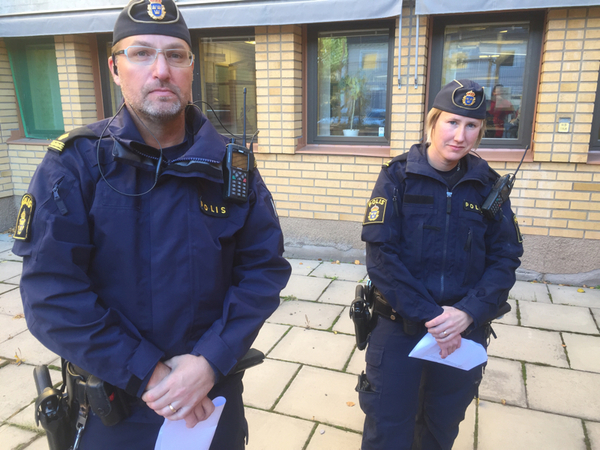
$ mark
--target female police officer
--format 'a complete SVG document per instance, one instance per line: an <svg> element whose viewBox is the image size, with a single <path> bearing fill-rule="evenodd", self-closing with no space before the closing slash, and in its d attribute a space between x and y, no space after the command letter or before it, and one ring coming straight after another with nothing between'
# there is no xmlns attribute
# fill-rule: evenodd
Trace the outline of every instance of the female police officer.
<svg viewBox="0 0 600 450"><path fill-rule="evenodd" d="M475 395L482 376L482 366L465 371L437 363L407 357L409 352L427 332L433 335L441 349L441 357L445 358L460 347L461 335L485 345L487 323L493 319L515 281L515 273L522 251L521 239L516 219L507 200L493 218L483 214L481 207L498 176L483 159L470 153L479 143L484 134L485 98L482 87L469 80L455 80L441 89L427 118L425 143L412 146L409 152L395 158L383 167L367 207L361 238L366 242L368 274L376 289L375 311L379 313L377 323L371 335L366 355L367 368L359 387L360 404L366 415L363 438L363 450L450 449L458 433L458 427L467 407Z"/></svg>

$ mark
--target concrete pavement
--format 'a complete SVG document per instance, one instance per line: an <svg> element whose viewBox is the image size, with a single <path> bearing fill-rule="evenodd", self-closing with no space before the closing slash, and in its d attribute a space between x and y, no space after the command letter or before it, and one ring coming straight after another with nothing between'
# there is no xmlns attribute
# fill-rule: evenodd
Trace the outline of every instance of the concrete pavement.
<svg viewBox="0 0 600 450"><path fill-rule="evenodd" d="M492 341L489 350L489 361L480 391L480 401L471 403L455 444L454 450L580 450L600 450L600 290L519 281L509 295L513 310L493 326L498 338ZM292 259L293 275L283 292L281 305L263 327L254 345L267 355L265 362L247 372L245 378L245 401L250 429L249 450L318 450L359 449L363 417L355 390L358 375L364 368L364 353L356 349L348 308L353 299L356 283L366 278L366 266L323 261ZM21 267L20 259L10 252L11 241L0 234L0 449L46 450L48 446L41 429L35 426L33 408L35 393L32 376L32 366L42 363L58 365L58 358L35 340L27 330L18 289ZM52 370L54 381L59 382L60 372Z"/></svg>

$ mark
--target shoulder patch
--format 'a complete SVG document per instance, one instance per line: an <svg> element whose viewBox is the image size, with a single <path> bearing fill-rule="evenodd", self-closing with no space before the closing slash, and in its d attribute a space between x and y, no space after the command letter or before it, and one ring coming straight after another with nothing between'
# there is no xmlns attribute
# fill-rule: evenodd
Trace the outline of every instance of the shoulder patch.
<svg viewBox="0 0 600 450"><path fill-rule="evenodd" d="M363 223L363 225L374 224L380 224L384 223L386 207L387 205L387 199L380 197L375 197L368 202Z"/></svg>
<svg viewBox="0 0 600 450"><path fill-rule="evenodd" d="M66 133L51 141L51 142L48 146L48 150L55 151L53 152L61 153L68 142L78 137L98 137L96 133L86 126L83 126L70 131L71 132Z"/></svg>
<svg viewBox="0 0 600 450"><path fill-rule="evenodd" d="M517 239L518 243L522 243L523 242L523 238L519 228L518 219L516 215L517 214L513 214L513 220L515 228L516 233L517 235Z"/></svg>
<svg viewBox="0 0 600 450"><path fill-rule="evenodd" d="M18 214L17 221L13 238L17 240L28 241L30 237L30 226L35 208L35 198L31 194L27 193L22 198Z"/></svg>
<svg viewBox="0 0 600 450"><path fill-rule="evenodd" d="M392 164L396 162L402 161L406 161L408 156L408 152L406 152L397 156L385 163L384 164L382 167L385 168L389 167Z"/></svg>

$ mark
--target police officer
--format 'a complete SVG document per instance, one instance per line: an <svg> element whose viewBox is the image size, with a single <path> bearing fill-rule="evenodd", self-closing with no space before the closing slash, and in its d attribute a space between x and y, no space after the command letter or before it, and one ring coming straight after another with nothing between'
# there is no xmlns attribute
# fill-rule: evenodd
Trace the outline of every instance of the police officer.
<svg viewBox="0 0 600 450"><path fill-rule="evenodd" d="M153 449L163 418L186 421L188 428L207 418L214 408L210 399L222 394L227 400L211 449L243 449L247 428L243 410L241 373L229 374L249 348L266 318L279 306L279 293L290 276L290 264L282 257L283 237L270 193L255 168L248 177L248 201L234 202L223 198L223 164L227 141L190 101L194 61L189 30L173 0L133 0L121 11L114 28L112 54L107 61L115 83L121 87L125 103L115 116L69 133L52 142L21 204L14 253L23 256L21 293L29 330L47 347L69 361L77 376L94 376L113 386L127 399L130 414L115 425L107 428L93 412L88 415L79 449Z"/></svg>
<svg viewBox="0 0 600 450"><path fill-rule="evenodd" d="M441 357L445 358L461 346L461 335L485 345L487 340L485 324L495 317L515 281L515 272L523 251L516 219L507 200L493 219L484 215L480 209L498 176L485 161L470 152L476 148L484 134L485 96L481 86L469 80L454 80L441 89L426 120L426 143L413 145L408 152L393 159L383 167L368 204L361 237L366 243L368 273L376 289L377 323L371 334L366 354L366 373L359 386L360 405L366 415L362 450L451 449L467 407L476 394L482 375L482 366L466 371L441 364L407 357L409 353L427 332L439 343Z"/></svg>

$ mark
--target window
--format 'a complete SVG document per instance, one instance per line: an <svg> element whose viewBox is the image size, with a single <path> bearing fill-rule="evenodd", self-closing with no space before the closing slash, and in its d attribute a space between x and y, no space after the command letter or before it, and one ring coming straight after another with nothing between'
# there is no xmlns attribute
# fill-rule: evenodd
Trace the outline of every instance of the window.
<svg viewBox="0 0 600 450"><path fill-rule="evenodd" d="M470 79L477 82L483 86L486 94L487 110L486 119L487 130L481 147L496 148L524 148L530 142L542 40L543 14L531 13L514 21L514 15L483 15L471 16L467 19L463 16L434 18L432 49L431 80L429 96L430 108L437 93L446 84L454 79Z"/></svg>
<svg viewBox="0 0 600 450"><path fill-rule="evenodd" d="M594 161L595 162L600 162L600 78L599 76L598 88L597 88L592 125L590 141L590 151L594 153L588 158L588 162ZM562 118L559 115L559 125ZM572 124L569 126L573 126Z"/></svg>
<svg viewBox="0 0 600 450"><path fill-rule="evenodd" d="M309 144L350 144L361 145L370 144L385 145L389 143L390 129L389 124L391 68L393 59L393 41L394 23L388 21L363 23L361 27L350 24L322 25L310 26L308 32L308 124L307 128Z"/></svg>
<svg viewBox="0 0 600 450"><path fill-rule="evenodd" d="M53 39L41 38L33 39L6 39L6 44L24 131L25 137L31 138L50 139L64 133L64 127L55 48Z"/></svg>
<svg viewBox="0 0 600 450"><path fill-rule="evenodd" d="M249 140L257 128L256 84L255 43L253 31L248 34L248 30L240 30L240 35L216 37L212 36L199 36L197 43L197 61L195 71L198 75L194 88L194 102L198 104L218 131L227 136L231 134L241 137L244 131L244 89L246 89L245 107L246 123L246 134Z"/></svg>
<svg viewBox="0 0 600 450"><path fill-rule="evenodd" d="M109 71L108 64L108 58L111 54L112 42L112 35L100 35L97 39L98 47L99 67L100 69L103 97L104 117L110 117L114 115L122 104L122 96L120 87L115 84Z"/></svg>

